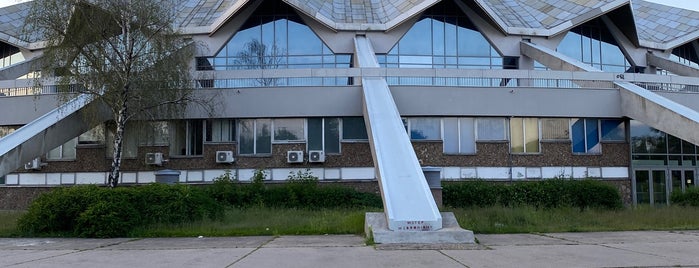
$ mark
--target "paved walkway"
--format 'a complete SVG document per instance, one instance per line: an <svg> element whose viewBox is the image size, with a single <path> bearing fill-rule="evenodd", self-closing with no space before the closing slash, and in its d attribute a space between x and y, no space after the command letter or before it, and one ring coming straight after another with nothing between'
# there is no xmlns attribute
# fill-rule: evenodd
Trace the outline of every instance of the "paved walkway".
<svg viewBox="0 0 699 268"><path fill-rule="evenodd" d="M52 238L10 239L0 239L0 267L96 267L100 268L117 267L273 267L277 268L288 267L639 267L690 266L699 267L699 231L679 231L675 232L623 232L492 235L477 235L480 245L458 249L408 249L404 247L366 246L362 237L349 235L315 236L245 237L181 238L118 239L56 239Z"/></svg>

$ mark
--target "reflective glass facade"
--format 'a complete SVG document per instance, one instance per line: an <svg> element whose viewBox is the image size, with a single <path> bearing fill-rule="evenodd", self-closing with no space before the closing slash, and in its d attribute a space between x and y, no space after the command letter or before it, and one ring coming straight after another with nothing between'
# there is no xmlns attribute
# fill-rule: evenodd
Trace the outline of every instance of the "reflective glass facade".
<svg viewBox="0 0 699 268"><path fill-rule="evenodd" d="M482 69L517 69L517 60L513 58L502 58L470 21L452 1L443 1L424 12L422 16L392 49L387 54L377 55L379 63L382 67L395 68L459 68Z"/></svg>
<svg viewBox="0 0 699 268"><path fill-rule="evenodd" d="M611 34L600 20L596 19L570 30L559 45L557 49L559 52L607 72L629 72L633 70Z"/></svg>

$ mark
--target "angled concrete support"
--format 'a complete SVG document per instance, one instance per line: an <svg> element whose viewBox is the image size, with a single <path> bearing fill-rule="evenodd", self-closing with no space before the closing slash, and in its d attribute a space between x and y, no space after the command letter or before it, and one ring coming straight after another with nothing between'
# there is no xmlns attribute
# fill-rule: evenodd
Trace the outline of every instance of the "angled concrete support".
<svg viewBox="0 0 699 268"><path fill-rule="evenodd" d="M554 70L569 71L600 72L601 70L562 54L554 50L532 43L522 41L520 44L520 50L522 54L537 61L547 67Z"/></svg>
<svg viewBox="0 0 699 268"><path fill-rule="evenodd" d="M90 124L79 111L89 105L99 105L97 104L91 104L91 96L87 95L81 95L29 123L10 134L0 139L0 177L18 169L34 158L46 153L52 149L61 145L94 127L94 124L108 120L110 117L106 109L98 109L97 120Z"/></svg>
<svg viewBox="0 0 699 268"><path fill-rule="evenodd" d="M621 105L622 114L626 116L640 121L649 126L667 133L694 144L699 144L699 112L679 104L659 95L635 85L627 82L615 82L615 85L620 89Z"/></svg>
<svg viewBox="0 0 699 268"><path fill-rule="evenodd" d="M648 65L655 66L668 71L674 74L684 76L699 77L699 69L671 60L667 58L656 55L652 53L648 53L646 54Z"/></svg>
<svg viewBox="0 0 699 268"><path fill-rule="evenodd" d="M393 231L434 231L442 228L442 217L439 212L411 143L404 127L385 78L379 77L362 77L364 118L366 122L373 159L384 203L384 209L388 228ZM363 36L356 36L355 41L358 62L360 67L379 67L369 40Z"/></svg>

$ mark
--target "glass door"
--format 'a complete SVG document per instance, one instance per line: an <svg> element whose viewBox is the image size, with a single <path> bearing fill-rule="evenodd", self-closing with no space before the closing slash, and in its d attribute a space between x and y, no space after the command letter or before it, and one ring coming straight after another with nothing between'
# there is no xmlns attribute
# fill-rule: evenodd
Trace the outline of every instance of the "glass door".
<svg viewBox="0 0 699 268"><path fill-rule="evenodd" d="M658 169L638 169L634 171L635 194L636 200L636 204L650 204L663 205L668 203L668 181L666 177L666 170Z"/></svg>
<svg viewBox="0 0 699 268"><path fill-rule="evenodd" d="M691 187L695 187L696 185L695 174L695 170L691 169L673 169L670 171L671 179L671 186L672 192L676 191L680 191L682 192Z"/></svg>

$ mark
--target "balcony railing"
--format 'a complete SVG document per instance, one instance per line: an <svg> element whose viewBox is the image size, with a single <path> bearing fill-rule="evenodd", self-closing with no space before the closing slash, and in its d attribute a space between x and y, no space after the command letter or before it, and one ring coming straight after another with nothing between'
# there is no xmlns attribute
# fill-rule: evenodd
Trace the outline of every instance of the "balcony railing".
<svg viewBox="0 0 699 268"><path fill-rule="evenodd" d="M385 68L334 68L332 69L275 69L253 70L201 71L193 72L194 80L193 87L202 89L213 88L225 89L230 88L315 86L351 86L359 82L358 77L385 77L389 85L414 86L487 87L553 88L572 89L580 88L591 89L614 89L614 82L630 82L652 91L699 93L699 78L689 77L626 73L552 71L548 70L475 70L453 69L423 69L413 68L407 69ZM71 91L71 87L64 88L46 83L40 87L33 87L34 79L0 81L0 96L12 96L46 94Z"/></svg>

